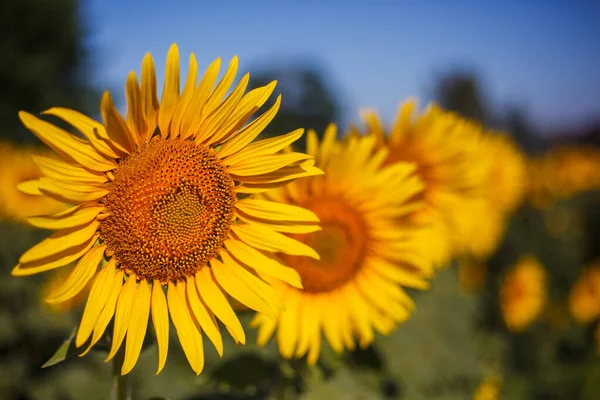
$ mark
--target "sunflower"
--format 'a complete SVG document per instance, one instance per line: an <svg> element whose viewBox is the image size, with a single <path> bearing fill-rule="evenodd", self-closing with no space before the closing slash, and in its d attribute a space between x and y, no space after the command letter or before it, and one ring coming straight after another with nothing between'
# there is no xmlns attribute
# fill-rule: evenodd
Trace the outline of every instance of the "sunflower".
<svg viewBox="0 0 600 400"><path fill-rule="evenodd" d="M38 193L26 194L17 189L17 186L23 182L41 177L41 172L38 166L34 162L32 156L41 152L29 147L16 147L9 143L0 143L0 180L2 183L0 186L0 217L12 219L19 221L26 221L26 218L31 216L55 213L65 208L64 203L42 195Z"/></svg>
<svg viewBox="0 0 600 400"><path fill-rule="evenodd" d="M542 312L546 302L546 272L536 259L530 256L524 256L511 268L505 276L500 289L500 305L502 316L508 329L515 332L524 330L532 323L533 323Z"/></svg>
<svg viewBox="0 0 600 400"><path fill-rule="evenodd" d="M301 287L299 274L272 257L273 252L318 258L317 253L307 245L280 233L292 229L317 229L318 218L313 212L294 206L256 199L248 194L259 193L301 177L321 174L312 156L297 152L283 153L279 151L301 137L303 130L252 143L279 110L280 96L269 110L246 124L253 113L265 103L274 90L275 82L245 93L249 78L248 73L231 89L238 67L237 57L233 58L222 78L217 82L221 59L211 63L198 85L198 68L194 54L190 56L187 80L180 94L179 53L175 44L167 54L165 81L161 102L157 99L154 63L149 53L142 62L141 86L132 71L126 82L128 111L125 119L118 113L107 91L101 103L102 124L72 110L55 107L43 113L60 118L78 130L83 137L77 137L26 112L20 112L20 119L35 135L65 159L34 158L45 176L26 183L25 189L39 191L52 198L74 205L61 213L28 219L35 226L59 231L22 254L12 274L19 276L48 271L78 260L73 272L46 300L51 303L62 302L77 295L89 281L93 280L75 340L76 348L88 343L84 354L99 340L114 315L112 343L107 360L113 358L125 339L124 361L120 373L127 374L137 362L150 315L158 345L158 374L164 366L168 351L169 314L191 368L199 375L204 365L202 331L222 355L223 345L217 318L223 323L237 342L245 343L245 333L226 297L227 293L253 309L275 318L280 306L276 294L266 280L282 280L294 287Z"/></svg>
<svg viewBox="0 0 600 400"><path fill-rule="evenodd" d="M494 375L486 378L484 380L474 391L472 399L475 400L499 400L500 396L502 380L499 376Z"/></svg>
<svg viewBox="0 0 600 400"><path fill-rule="evenodd" d="M321 145L314 131L308 131L307 152L315 157L317 166L325 171L325 175L306 179L266 193L265 198L309 209L320 218L322 230L315 232L310 228L288 227L287 231L290 236L317 250L320 260L286 254L280 257L300 274L305 289L300 290L284 282L273 282L273 286L286 305L276 322L259 312L250 325L258 328L258 345L265 345L275 332L280 352L284 358L307 356L307 361L313 365L319 357L322 331L333 349L338 352L355 349L355 338L362 348L374 340L374 329L385 336L410 316L415 305L401 286L426 290L433 267L411 225L397 223L397 219L417 211L423 204L413 200L423 188L423 184L414 173L415 164L396 163L381 167L388 150L382 149L375 151L375 137L351 138L343 142L336 141L336 125L330 125L326 130Z"/></svg>
<svg viewBox="0 0 600 400"><path fill-rule="evenodd" d="M536 206L542 208L557 200L568 198L585 191L596 190L600 188L600 150L590 146L559 146L540 156L529 161L528 166L529 181L528 188L528 193L531 203Z"/></svg>
<svg viewBox="0 0 600 400"><path fill-rule="evenodd" d="M455 210L461 215L470 214L470 218L464 218L455 223L455 233L461 246L458 252L469 257L484 261L490 257L496 250L504 237L510 215L520 204L524 196L526 185L526 175L525 158L516 143L505 133L488 132L484 137L481 151L489 162L488 175L484 181L481 195L457 206Z"/></svg>
<svg viewBox="0 0 600 400"><path fill-rule="evenodd" d="M450 259L455 247L464 245L455 241L463 238L455 232L457 225L474 218L469 210L471 203L479 198L489 173L489 163L483 151L483 129L478 124L466 120L455 113L444 110L432 103L421 115L413 116L417 103L412 99L401 105L394 123L388 130L384 127L379 116L373 111L366 110L360 113L366 127L364 133L374 136L379 147L386 147L390 152L383 165L387 165L400 161L416 163L416 173L424 183L425 188L418 196L418 200L423 201L426 205L422 210L410 217L429 227L428 241L437 243L430 251L439 266L446 265ZM351 133L357 136L363 133L360 128L350 127Z"/></svg>
<svg viewBox="0 0 600 400"><path fill-rule="evenodd" d="M569 297L569 308L571 313L576 321L583 324L591 322L600 316L600 266L594 265L584 271L572 288Z"/></svg>

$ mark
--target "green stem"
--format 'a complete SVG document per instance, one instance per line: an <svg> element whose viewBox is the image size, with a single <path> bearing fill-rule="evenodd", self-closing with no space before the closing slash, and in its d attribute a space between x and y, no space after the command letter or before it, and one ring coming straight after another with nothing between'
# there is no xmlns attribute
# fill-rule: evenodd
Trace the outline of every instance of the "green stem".
<svg viewBox="0 0 600 400"><path fill-rule="evenodd" d="M121 370L124 359L124 347L122 347L117 353L113 359L112 366L113 364L112 376L113 374L113 389L112 400L131 400L131 384L129 375L121 375Z"/></svg>

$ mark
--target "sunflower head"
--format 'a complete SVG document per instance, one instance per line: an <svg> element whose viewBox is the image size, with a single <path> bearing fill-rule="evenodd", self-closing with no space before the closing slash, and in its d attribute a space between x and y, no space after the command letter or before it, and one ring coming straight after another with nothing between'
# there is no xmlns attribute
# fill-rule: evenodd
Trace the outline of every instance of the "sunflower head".
<svg viewBox="0 0 600 400"><path fill-rule="evenodd" d="M600 316L600 266L596 265L592 265L583 272L572 288L569 297L569 308L572 315L577 322L583 324L592 322Z"/></svg>
<svg viewBox="0 0 600 400"><path fill-rule="evenodd" d="M159 102L153 60L149 54L143 59L140 83L132 71L127 80L126 89L128 111L124 118L118 113L108 92L103 95L101 106L102 123L72 110L56 107L44 114L60 118L79 132L77 136L25 112L20 113L21 120L33 133L61 156L63 161L39 156L35 160L42 173L41 178L26 182L26 187L73 206L53 215L32 217L28 220L35 226L58 231L23 254L13 271L13 275L27 275L48 271L76 262L73 272L45 299L50 303L62 303L77 296L91 281L91 287L75 340L77 348L87 344L86 352L102 337L109 323L113 321L112 345L107 360L112 359L125 340L125 357L121 373L128 373L137 361L150 317L153 323L159 351L159 371L164 367L168 351L169 315L174 325L186 356L194 371L199 374L204 366L203 332L222 355L223 345L217 318L224 324L237 342L245 343L245 333L227 299L229 295L247 306L275 319L281 307L271 284L281 280L296 288L302 287L298 272L284 265L274 254L319 257L308 245L282 233L297 229L317 230L317 214L303 208L257 198L254 195L303 177L323 174L314 164L314 156L302 153L281 151L303 135L302 129L266 140L254 141L279 110L280 98L266 112L250 121L251 116L267 101L274 89L275 82L245 93L250 75L245 75L234 85L238 62L234 57L219 81L220 59L213 61L198 83L198 68L194 54L190 56L186 82L180 92L179 52L174 44L167 55L165 83Z"/></svg>
<svg viewBox="0 0 600 400"><path fill-rule="evenodd" d="M430 241L446 240L447 244L436 246L438 253L445 250L446 254L438 254L437 258L443 260L438 266L447 265L455 248L463 245L462 235L455 235L456 226L474 217L468 210L472 201L478 201L485 189L485 184L490 171L490 162L483 152L485 144L482 127L434 104L429 105L422 113L415 115L416 102L412 99L401 105L394 123L388 128L384 127L379 116L375 112L367 111L361 112L365 125L364 131L355 127L350 129L356 134L361 131L374 137L378 146L387 149L388 153L383 165L391 164L399 161L413 163L416 167L415 173L424 182L424 190L416 197L426 205L412 217L426 226L431 226L429 233ZM445 230L447 235L439 235ZM440 229L440 223L444 229Z"/></svg>
<svg viewBox="0 0 600 400"><path fill-rule="evenodd" d="M40 168L35 163L33 157L47 153L42 150L24 147L16 147L9 143L0 143L0 192L0 217L22 221L26 221L27 217L57 212L65 208L63 203L43 195L38 190L22 191L18 189L19 185L27 181L40 178L41 174Z"/></svg>
<svg viewBox="0 0 600 400"><path fill-rule="evenodd" d="M261 313L256 316L252 325L259 327L258 342L262 345L277 331L276 337L281 354L286 357L307 355L308 363L315 363L319 355L322 332L335 352L355 348L355 339L362 348L374 340L374 330L387 335L399 323L408 318L415 305L402 287L424 289L428 287L427 277L432 273L431 261L409 217L424 205L416 200L423 189L423 183L415 173L415 164L405 162L384 164L387 153L385 149L376 150L376 137L352 137L340 143L337 138L335 125L329 125L320 144L315 131L309 131L307 139L307 152L315 157L316 165L325 171L325 175L304 179L263 194L268 199L311 210L321 220L321 229L286 227L287 235L315 249L321 259L301 257L290 254L280 254L281 259L301 275L304 289L300 290L283 282L273 284L286 306L274 322Z"/></svg>
<svg viewBox="0 0 600 400"><path fill-rule="evenodd" d="M503 318L508 329L515 332L524 330L532 323L536 320L543 310L546 303L546 272L537 260L530 256L524 256L508 271L503 280L500 290L500 307Z"/></svg>

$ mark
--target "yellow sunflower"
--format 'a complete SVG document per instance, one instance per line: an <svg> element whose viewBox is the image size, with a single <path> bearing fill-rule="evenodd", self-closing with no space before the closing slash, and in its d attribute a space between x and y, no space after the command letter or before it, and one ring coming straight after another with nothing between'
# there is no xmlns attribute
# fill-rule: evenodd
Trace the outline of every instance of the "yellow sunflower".
<svg viewBox="0 0 600 400"><path fill-rule="evenodd" d="M573 316L576 321L583 324L591 322L600 316L600 266L594 265L584 271L571 290L569 298L569 308Z"/></svg>
<svg viewBox="0 0 600 400"><path fill-rule="evenodd" d="M560 146L551 150L547 153L530 161L528 166L529 178L528 192L530 200L535 206L544 207L554 201L571 197L581 192L600 189L600 150L590 146Z"/></svg>
<svg viewBox="0 0 600 400"><path fill-rule="evenodd" d="M499 400L500 398L502 379L498 376L490 376L485 379L476 389L473 394L472 400Z"/></svg>
<svg viewBox="0 0 600 400"><path fill-rule="evenodd" d="M4 218L13 219L19 221L26 221L27 217L52 213L57 212L65 208L64 203L42 195L36 194L26 194L17 189L18 185L26 181L39 178L42 174L39 168L34 162L32 156L42 152L29 147L17 147L8 143L0 143L0 218Z"/></svg>
<svg viewBox="0 0 600 400"><path fill-rule="evenodd" d="M307 152L315 157L317 166L324 170L326 175L302 180L264 194L269 199L309 209L320 217L322 230L315 232L313 228L286 227L288 234L316 250L320 256L319 260L282 253L281 258L300 274L305 289L301 290L284 282L273 282L273 286L286 305L276 322L259 312L251 324L258 329L258 344L264 346L275 332L280 352L284 358L307 356L308 363L314 364L319 357L322 331L333 349L338 352L355 348L355 337L362 348L374 340L374 329L384 335L391 332L397 324L407 319L415 305L401 286L422 289L429 287L426 278L434 272L431 263L410 226L397 223L397 219L417 211L423 204L413 200L423 188L423 184L414 173L415 164L399 163L382 166L387 154L385 149L376 150L374 137L351 138L343 142L337 142L335 125L329 125L320 144L314 131L308 131Z"/></svg>
<svg viewBox="0 0 600 400"><path fill-rule="evenodd" d="M524 330L537 319L542 312L546 302L546 290L547 284L545 271L538 261L534 258L530 256L524 256L511 268L505 276L500 289L500 307L503 318L508 329L515 332Z"/></svg>
<svg viewBox="0 0 600 400"><path fill-rule="evenodd" d="M375 137L379 146L388 148L389 154L383 165L401 161L416 163L416 174L424 181L425 188L417 197L427 205L421 211L413 216L414 220L426 224L429 228L428 241L435 243L432 249L427 249L440 266L447 264L455 247L462 246L457 240L467 240L455 234L456 226L473 217L469 209L471 203L480 197L489 172L489 163L483 151L483 130L479 125L461 118L458 114L444 110L433 104L426 108L420 115L413 116L417 104L413 99L402 104L392 126L388 130L384 127L379 116L373 111L363 111L361 115L366 125L366 133ZM360 136L360 128L351 127L351 131Z"/></svg>
<svg viewBox="0 0 600 400"><path fill-rule="evenodd" d="M20 113L21 120L34 134L65 159L60 161L42 157L34 158L45 176L24 186L27 190L38 190L52 198L75 205L61 213L28 219L35 226L59 231L23 254L12 274L19 276L48 271L79 260L71 275L47 298L48 302L62 302L77 295L89 281L93 281L75 340L77 348L87 343L87 352L100 338L114 315L114 328L108 360L112 359L126 339L122 374L128 373L136 364L151 315L158 346L158 373L164 366L168 350L169 314L191 368L198 374L203 370L203 331L221 355L224 348L216 318L220 319L237 342L245 343L245 333L227 299L226 293L253 309L275 318L279 309L278 299L266 279L280 279L295 287L302 287L298 273L271 257L273 252L318 258L317 253L307 245L282 234L289 229L315 229L318 219L313 212L297 207L243 195L264 191L301 177L322 174L309 154L279 152L302 135L302 130L252 143L279 110L280 96L268 111L246 124L254 112L263 105L274 90L275 82L245 93L249 77L248 73L231 89L239 63L234 56L221 80L217 82L220 58L211 63L198 85L198 68L194 55L190 56L187 80L180 94L179 49L173 44L167 55L165 81L161 102L157 97L154 63L149 53L143 60L140 86L133 71L128 77L126 85L128 112L125 119L118 113L108 92L103 95L101 106L102 124L72 110L55 107L43 113L60 118L79 130L83 138L76 137L53 125L25 112Z"/></svg>

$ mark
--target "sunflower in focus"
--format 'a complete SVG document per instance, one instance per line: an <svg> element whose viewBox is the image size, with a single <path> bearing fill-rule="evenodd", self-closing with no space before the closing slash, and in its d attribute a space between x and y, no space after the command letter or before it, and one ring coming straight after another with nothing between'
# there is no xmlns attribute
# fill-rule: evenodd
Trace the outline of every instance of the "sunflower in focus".
<svg viewBox="0 0 600 400"><path fill-rule="evenodd" d="M583 324L592 322L600 316L600 266L594 265L584 271L572 288L569 297L569 308L571 313L576 321Z"/></svg>
<svg viewBox="0 0 600 400"><path fill-rule="evenodd" d="M365 133L375 137L378 147L385 147L390 151L383 165L388 165L400 161L415 163L417 176L424 182L424 190L418 194L417 200L424 202L426 206L410 217L428 227L424 236L433 246L427 249L439 267L446 265L457 247L462 247L468 239L456 234L457 226L472 220L479 224L481 220L474 217L470 210L470 205L480 197L489 172L489 164L483 148L483 129L478 124L469 121L452 112L444 110L435 105L430 105L419 115L413 116L417 102L410 100L402 104L392 126L388 129L384 128L380 117L372 111L364 111L361 115L366 126ZM351 126L351 133L355 136L361 135L361 129Z"/></svg>
<svg viewBox="0 0 600 400"><path fill-rule="evenodd" d="M517 332L525 329L536 320L543 310L546 302L546 272L536 259L530 256L524 256L511 268L505 276L500 289L500 305L501 313L507 327L510 331Z"/></svg>
<svg viewBox="0 0 600 400"><path fill-rule="evenodd" d="M249 78L248 73L232 88L238 66L237 57L233 58L221 79L217 81L221 62L218 58L207 69L199 83L196 57L191 53L186 82L180 94L179 53L175 44L167 54L165 82L160 103L157 96L154 62L150 54L144 57L140 84L132 71L126 83L128 110L125 119L118 113L107 91L101 101L102 124L70 109L52 108L43 114L63 119L83 135L77 137L24 111L19 114L23 124L64 159L33 157L43 173L42 178L24 183L25 190L38 190L49 197L74 206L56 214L29 218L31 225L58 231L24 253L12 273L18 277L52 270L77 261L72 273L45 301L60 303L77 296L91 280L91 287L75 339L76 348L87 345L83 355L102 337L110 321L114 320L111 349L106 360L112 359L125 340L125 350L121 373L126 374L133 368L139 356L150 317L158 344L158 373L162 370L168 354L169 316L173 323L185 354L193 370L199 375L204 366L203 331L221 356L223 344L217 318L221 321L237 342L245 343L245 332L225 296L230 295L249 307L275 319L280 309L276 294L267 281L283 280L292 287L301 288L300 274L273 258L273 253L319 258L318 254L307 245L281 233L291 229L316 229L318 218L314 213L303 208L255 198L249 194L265 191L302 177L321 174L310 154L280 151L302 136L302 129L270 139L253 142L279 110L280 96L271 108L248 123L249 118L265 103L274 90L275 82L245 93Z"/></svg>
<svg viewBox="0 0 600 400"><path fill-rule="evenodd" d="M24 193L17 189L17 186L23 182L38 178L42 175L39 167L35 164L32 157L37 154L41 154L41 152L28 147L17 147L7 143L0 143L0 217L8 218L20 221L26 221L27 217L37 215L50 214L65 209L64 203L42 195L38 192L30 193Z"/></svg>
<svg viewBox="0 0 600 400"><path fill-rule="evenodd" d="M428 284L427 278L434 272L431 263L409 224L397 224L397 219L418 211L423 204L414 200L423 189L423 184L414 173L415 165L403 162L383 165L387 152L386 148L375 151L375 137L354 137L342 142L336 141L336 125L329 125L320 144L315 131L308 131L307 152L315 157L317 166L325 171L325 175L302 180L263 194L268 199L311 210L320 218L322 230L316 231L311 227L286 227L289 236L316 250L320 256L320 260L288 254L280 254L283 261L298 272L302 279L303 290L282 281L272 283L285 305L276 322L259 312L250 325L258 328L258 345L265 345L277 329L276 337L280 353L285 358L307 356L308 363L314 364L319 357L322 331L335 352L354 349L357 337L359 346L364 347L374 340L374 330L385 335L410 316L415 305L402 287L426 289Z"/></svg>

